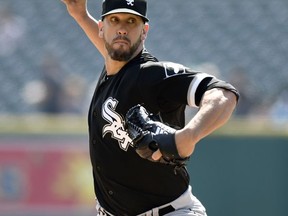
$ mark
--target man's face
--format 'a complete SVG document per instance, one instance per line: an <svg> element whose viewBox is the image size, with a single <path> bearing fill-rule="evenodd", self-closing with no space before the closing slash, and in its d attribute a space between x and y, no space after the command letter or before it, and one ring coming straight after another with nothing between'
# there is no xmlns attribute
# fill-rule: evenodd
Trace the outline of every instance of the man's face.
<svg viewBox="0 0 288 216"><path fill-rule="evenodd" d="M113 60L120 61L127 61L131 59L136 52L140 51L143 47L143 41L145 40L148 29L148 25L144 23L141 17L134 15L126 13L118 13L114 14L108 15L104 18L103 23L100 24L100 37L102 37L109 55Z"/></svg>

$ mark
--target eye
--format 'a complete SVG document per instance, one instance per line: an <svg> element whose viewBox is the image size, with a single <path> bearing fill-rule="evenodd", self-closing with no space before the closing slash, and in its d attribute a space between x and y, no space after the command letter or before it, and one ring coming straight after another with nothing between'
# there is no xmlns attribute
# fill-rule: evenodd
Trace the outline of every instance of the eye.
<svg viewBox="0 0 288 216"><path fill-rule="evenodd" d="M113 16L110 18L110 22L113 23L117 23L119 21L117 17Z"/></svg>
<svg viewBox="0 0 288 216"><path fill-rule="evenodd" d="M127 21L127 23L132 24L136 23L136 19L133 18L129 18Z"/></svg>

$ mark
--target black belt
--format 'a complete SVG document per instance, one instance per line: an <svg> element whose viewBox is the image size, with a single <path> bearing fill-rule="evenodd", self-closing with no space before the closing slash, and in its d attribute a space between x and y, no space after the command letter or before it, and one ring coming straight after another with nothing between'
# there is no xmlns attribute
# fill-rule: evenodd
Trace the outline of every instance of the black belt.
<svg viewBox="0 0 288 216"><path fill-rule="evenodd" d="M173 206L169 205L163 208L159 208L158 212L159 216L163 216L164 215L172 212L176 210L175 209Z"/></svg>
<svg viewBox="0 0 288 216"><path fill-rule="evenodd" d="M159 216L164 216L164 215L172 212L176 210L175 209L173 206L169 205L168 206L161 208L159 208L158 213ZM113 216L103 208L100 210L107 215L105 216Z"/></svg>

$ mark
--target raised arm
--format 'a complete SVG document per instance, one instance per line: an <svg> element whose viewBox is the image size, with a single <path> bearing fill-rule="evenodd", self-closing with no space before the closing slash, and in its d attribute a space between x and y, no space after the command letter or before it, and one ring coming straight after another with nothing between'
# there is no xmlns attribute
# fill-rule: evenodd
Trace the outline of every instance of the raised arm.
<svg viewBox="0 0 288 216"><path fill-rule="evenodd" d="M102 55L103 57L105 54L106 50L105 50L103 41L99 36L99 34L98 21L91 16L87 8L87 0L60 0L66 5L67 9L67 10L71 17L73 17L75 20L83 30L87 36L90 40L95 46Z"/></svg>

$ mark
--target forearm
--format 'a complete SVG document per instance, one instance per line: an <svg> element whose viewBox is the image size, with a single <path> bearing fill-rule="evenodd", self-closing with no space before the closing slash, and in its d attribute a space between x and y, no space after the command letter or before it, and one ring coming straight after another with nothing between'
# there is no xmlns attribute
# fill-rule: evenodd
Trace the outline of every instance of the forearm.
<svg viewBox="0 0 288 216"><path fill-rule="evenodd" d="M95 19L87 12L87 14L82 16L74 17L75 20L85 33L86 35L89 39L99 51L103 56L104 49L103 42L99 35L98 21Z"/></svg>
<svg viewBox="0 0 288 216"><path fill-rule="evenodd" d="M231 92L225 90L219 89L212 89L205 93L201 102L200 108L196 115L192 118L190 122L181 130L177 131L176 136L176 140L178 151L181 156L186 157L192 154L194 150L196 143L206 136L210 134L217 129L226 123L232 114L235 108L236 104L236 96Z"/></svg>
<svg viewBox="0 0 288 216"><path fill-rule="evenodd" d="M99 32L98 21L91 16L87 8L87 0L60 0L66 5L67 9L67 10L71 17L75 18L74 19L82 29L90 40L99 51L103 56L105 53L104 44L103 40L99 37Z"/></svg>

